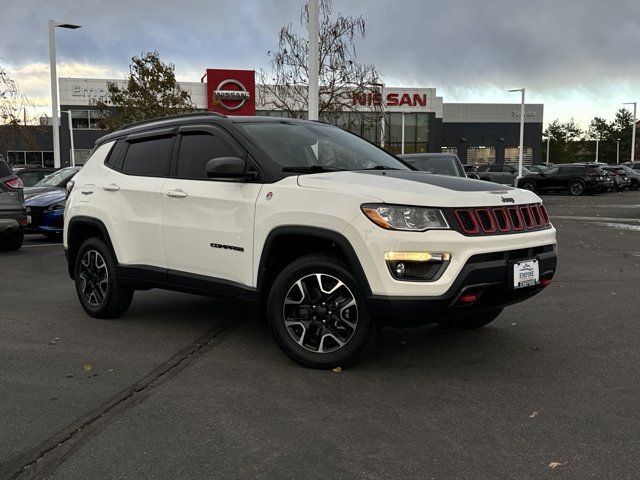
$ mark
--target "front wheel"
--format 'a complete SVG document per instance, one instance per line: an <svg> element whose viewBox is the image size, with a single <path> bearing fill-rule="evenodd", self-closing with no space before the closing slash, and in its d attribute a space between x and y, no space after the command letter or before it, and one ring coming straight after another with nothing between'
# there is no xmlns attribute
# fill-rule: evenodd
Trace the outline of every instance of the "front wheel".
<svg viewBox="0 0 640 480"><path fill-rule="evenodd" d="M572 181L569 185L569 191L571 195L575 196L579 196L584 194L585 188L585 184L581 181Z"/></svg>
<svg viewBox="0 0 640 480"><path fill-rule="evenodd" d="M529 181L526 181L522 183L519 188L533 192L535 192L535 185L533 182Z"/></svg>
<svg viewBox="0 0 640 480"><path fill-rule="evenodd" d="M82 245L78 251L75 262L75 282L77 294L81 304L86 312L94 318L115 318L125 313L130 306L133 296L133 290L121 286L116 277L115 256L100 238L89 238Z"/></svg>
<svg viewBox="0 0 640 480"><path fill-rule="evenodd" d="M328 254L311 254L293 261L278 275L269 294L267 305L267 319L275 339L285 353L300 364L314 368L330 368L347 365L365 353L373 343L376 335L376 327L369 315L358 283L345 264L338 257Z"/></svg>

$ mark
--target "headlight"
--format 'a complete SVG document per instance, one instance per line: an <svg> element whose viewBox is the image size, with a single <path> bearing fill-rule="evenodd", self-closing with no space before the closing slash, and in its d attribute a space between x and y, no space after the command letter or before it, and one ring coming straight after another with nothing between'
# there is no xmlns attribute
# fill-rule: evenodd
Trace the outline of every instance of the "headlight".
<svg viewBox="0 0 640 480"><path fill-rule="evenodd" d="M60 210L64 210L65 208L65 204L63 203L58 203L60 204L55 204L49 207L48 206L48 210L53 211Z"/></svg>
<svg viewBox="0 0 640 480"><path fill-rule="evenodd" d="M363 212L372 222L385 229L407 231L425 231L431 229L447 229L449 226L441 210L432 208L383 204L365 204L361 206Z"/></svg>

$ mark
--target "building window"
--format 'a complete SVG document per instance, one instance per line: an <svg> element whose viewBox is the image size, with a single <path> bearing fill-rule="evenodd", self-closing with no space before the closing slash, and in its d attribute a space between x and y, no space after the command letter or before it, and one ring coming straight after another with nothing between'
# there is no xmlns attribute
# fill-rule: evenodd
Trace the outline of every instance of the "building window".
<svg viewBox="0 0 640 480"><path fill-rule="evenodd" d="M496 151L495 146L469 146L467 149L467 164L478 164L476 165L495 163Z"/></svg>
<svg viewBox="0 0 640 480"><path fill-rule="evenodd" d="M101 130L102 128L101 122L102 118L102 114L100 110L71 110L71 120L73 129L82 129Z"/></svg>
<svg viewBox="0 0 640 480"><path fill-rule="evenodd" d="M14 166L34 165L35 166L53 166L53 152L49 151L7 151L7 158L9 165Z"/></svg>
<svg viewBox="0 0 640 480"><path fill-rule="evenodd" d="M74 149L74 157L75 165L77 166L84 165L90 156L91 154L91 150L89 149Z"/></svg>
<svg viewBox="0 0 640 480"><path fill-rule="evenodd" d="M519 160L519 146L506 146L505 149L505 164L518 164ZM523 165L531 165L533 162L533 148L530 146L524 146L523 151Z"/></svg>
<svg viewBox="0 0 640 480"><path fill-rule="evenodd" d="M387 117L386 129L387 127L385 148L392 153L402 153L402 123L404 114L404 153L424 153L428 151L428 114L416 113L389 113Z"/></svg>

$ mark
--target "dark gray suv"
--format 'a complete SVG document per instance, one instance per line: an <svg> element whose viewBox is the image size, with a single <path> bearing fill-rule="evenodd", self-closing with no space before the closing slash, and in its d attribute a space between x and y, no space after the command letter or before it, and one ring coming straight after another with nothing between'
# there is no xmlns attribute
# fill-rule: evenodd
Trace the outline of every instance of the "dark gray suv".
<svg viewBox="0 0 640 480"><path fill-rule="evenodd" d="M0 159L0 251L12 250L16 250L20 249L23 243L24 233L24 227L27 223L27 216L24 201L23 186L22 182L14 173L1 156Z"/></svg>

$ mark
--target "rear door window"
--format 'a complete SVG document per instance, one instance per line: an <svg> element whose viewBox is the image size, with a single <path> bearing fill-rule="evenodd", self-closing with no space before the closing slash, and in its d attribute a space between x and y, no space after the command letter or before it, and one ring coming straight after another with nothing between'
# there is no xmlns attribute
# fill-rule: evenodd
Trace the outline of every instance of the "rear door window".
<svg viewBox="0 0 640 480"><path fill-rule="evenodd" d="M164 136L162 137L152 137L134 141L129 141L122 168L123 173L131 175L157 177L163 177L168 175L170 160L175 139L175 136Z"/></svg>

